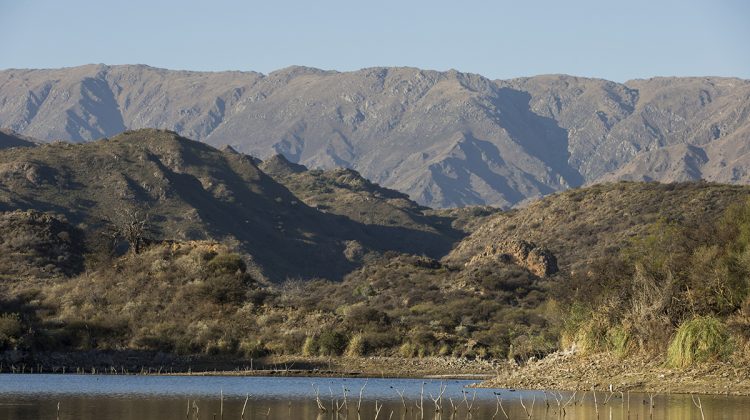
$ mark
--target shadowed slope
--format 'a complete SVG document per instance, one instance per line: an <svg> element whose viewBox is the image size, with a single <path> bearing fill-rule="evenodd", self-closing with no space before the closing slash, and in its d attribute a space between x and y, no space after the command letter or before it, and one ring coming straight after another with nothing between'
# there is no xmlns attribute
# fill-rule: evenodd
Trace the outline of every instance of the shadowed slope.
<svg viewBox="0 0 750 420"><path fill-rule="evenodd" d="M318 276L338 278L359 264L358 259L344 254L354 240L365 252L391 250L440 256L450 249L453 239L434 229L417 229L413 226L396 223L391 225L364 224L346 217L319 211L306 205L286 188L261 171L249 156L229 151L222 152L205 144L185 139L172 132L153 130L141 130L122 134L113 138L80 145L60 143L31 148L5 150L0 155L0 209L33 209L60 213L90 232L102 228L120 209L134 207L150 212L157 237L167 239L212 239L235 242L237 247L250 254L258 270L273 280Z"/></svg>

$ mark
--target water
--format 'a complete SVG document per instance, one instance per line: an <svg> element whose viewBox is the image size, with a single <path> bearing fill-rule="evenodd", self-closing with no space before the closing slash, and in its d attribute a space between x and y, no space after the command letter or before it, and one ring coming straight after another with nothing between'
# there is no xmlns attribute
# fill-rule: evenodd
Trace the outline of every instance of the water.
<svg viewBox="0 0 750 420"><path fill-rule="evenodd" d="M333 420L338 419L375 420L377 407L383 404L376 419L434 419L449 420L506 418L498 404L498 397L502 399L502 407L510 419L525 419L527 410L537 419L562 419L553 394L544 392L477 389L465 388L473 381L451 380L444 381L411 379L333 379L325 378L216 376L208 377L55 375L22 375L0 374L0 420L37 420L58 418L57 405L60 404L59 419L102 420L150 420L177 419L196 418L207 419L221 418L221 392L224 396L224 419L240 419L246 395L250 395L245 410L245 419L298 419ZM629 414L627 398L598 391L596 407L591 392L574 394L565 392L558 396L561 406L571 401L565 410L565 419L650 419L649 395L630 393ZM706 419L750 419L750 397L700 396ZM701 413L688 395L655 395L654 400L653 419L701 419ZM442 411L437 413L430 394L436 399L443 384ZM315 388L328 412L320 413L315 398ZM423 416L417 405L424 384ZM359 414L357 408L360 390L366 382ZM343 389L347 390L347 410L343 405ZM398 392L403 392L406 410ZM337 414L336 404L342 406Z"/></svg>

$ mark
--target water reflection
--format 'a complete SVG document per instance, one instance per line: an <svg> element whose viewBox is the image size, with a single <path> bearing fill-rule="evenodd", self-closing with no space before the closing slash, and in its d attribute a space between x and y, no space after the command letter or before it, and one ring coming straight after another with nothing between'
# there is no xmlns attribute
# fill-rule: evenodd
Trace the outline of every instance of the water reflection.
<svg viewBox="0 0 750 420"><path fill-rule="evenodd" d="M562 393L467 389L468 381L430 381L394 379L254 378L230 377L177 377L42 375L0 375L0 419L16 420L57 419L80 419L85 420L238 419L395 420L524 419L530 416L535 419L702 419L689 395L655 395L652 401L648 394L626 394L597 392L595 402L593 393ZM702 396L701 401L706 419L750 419L750 397ZM316 402L316 388L319 398Z"/></svg>

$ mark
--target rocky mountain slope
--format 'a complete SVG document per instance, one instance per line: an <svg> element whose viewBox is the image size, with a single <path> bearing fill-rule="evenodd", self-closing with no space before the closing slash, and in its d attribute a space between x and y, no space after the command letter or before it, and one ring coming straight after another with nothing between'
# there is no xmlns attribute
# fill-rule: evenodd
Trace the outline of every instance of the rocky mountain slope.
<svg viewBox="0 0 750 420"><path fill-rule="evenodd" d="M31 147L36 146L38 142L28 137L21 135L10 130L0 129L0 149L3 149L15 147Z"/></svg>
<svg viewBox="0 0 750 420"><path fill-rule="evenodd" d="M135 213L149 214L150 236L158 240L216 240L232 246L250 258L250 267L256 276L278 281L293 278L325 277L335 279L357 267L369 252L391 251L441 256L464 234L451 227L451 216L421 215L423 209L400 194L366 183L354 195L369 194L372 198L367 218L334 210L324 211L308 206L285 187L263 172L257 165L257 160L229 149L221 151L205 144L187 139L169 131L146 129L127 132L109 139L82 144L57 143L25 148L13 148L0 151L0 211L33 210L62 215L94 242L113 225ZM384 197L395 197L404 210L380 202L375 193ZM323 179L318 184L324 189L327 182L342 192L347 188L336 179ZM340 197L315 200L329 203L328 207L354 209L335 204ZM364 182L355 172L347 171L347 177Z"/></svg>
<svg viewBox="0 0 750 420"><path fill-rule="evenodd" d="M655 225L673 223L697 232L715 223L729 206L747 202L750 197L749 187L697 182L667 184L635 182L601 184L551 195L522 208L496 214L485 219L444 258L444 262L462 266L497 257L492 248L513 241L526 241L547 248L556 258L561 271L568 275L584 272L592 263L600 259L611 259L624 249L632 245L632 241L648 234Z"/></svg>
<svg viewBox="0 0 750 420"><path fill-rule="evenodd" d="M452 207L473 204L510 206L535 197L602 180L628 179L683 180L702 178L719 182L747 183L747 141L750 135L750 81L725 78L660 78L616 83L604 80L557 75L494 81L471 73L427 71L413 68L374 68L342 73L294 66L265 75L251 72L223 72L211 73L163 70L144 66L87 66L53 70L0 70L0 125L36 138L86 141L113 135L127 129L148 127L165 128L213 145L226 145L263 159L281 153L289 160L313 168L351 167L373 182L405 193L419 203L433 207Z"/></svg>

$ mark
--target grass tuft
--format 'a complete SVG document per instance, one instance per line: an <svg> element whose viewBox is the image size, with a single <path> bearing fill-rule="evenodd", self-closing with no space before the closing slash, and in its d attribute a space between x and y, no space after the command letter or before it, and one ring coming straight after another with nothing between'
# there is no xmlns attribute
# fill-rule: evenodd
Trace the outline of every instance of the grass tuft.
<svg viewBox="0 0 750 420"><path fill-rule="evenodd" d="M723 360L732 353L732 346L726 326L718 319L712 316L699 316L681 324L677 331L668 348L667 357L668 364L674 367L685 367L711 360Z"/></svg>

